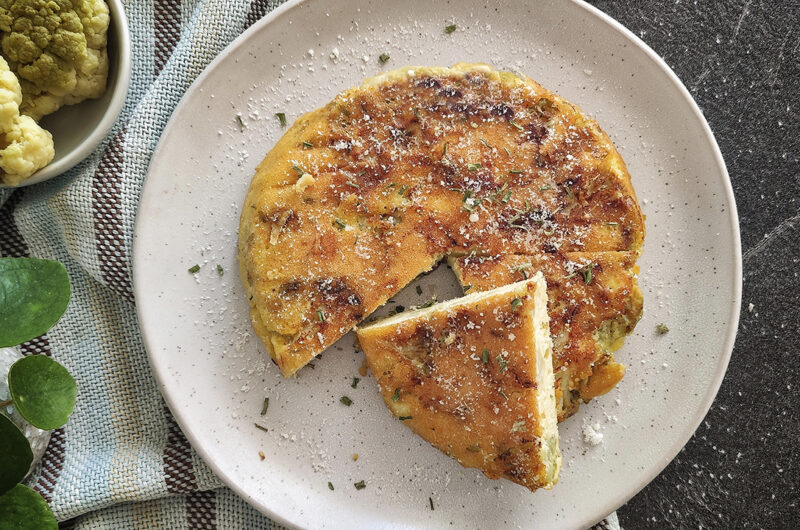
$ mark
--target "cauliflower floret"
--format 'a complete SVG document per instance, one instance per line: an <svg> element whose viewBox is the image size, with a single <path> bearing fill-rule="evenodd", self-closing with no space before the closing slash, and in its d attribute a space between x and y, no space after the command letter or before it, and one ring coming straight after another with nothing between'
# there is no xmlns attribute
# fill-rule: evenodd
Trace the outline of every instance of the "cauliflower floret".
<svg viewBox="0 0 800 530"><path fill-rule="evenodd" d="M0 49L19 79L23 95L21 111L37 120L66 104L75 104L86 99L100 97L105 91L109 65L106 48L109 13L107 4L102 0L0 0Z"/></svg>
<svg viewBox="0 0 800 530"><path fill-rule="evenodd" d="M4 59L0 56L0 181L8 185L15 186L49 163L54 158L54 146L52 136L49 132L42 128L29 116L20 115L19 108L22 97L20 84Z"/></svg>

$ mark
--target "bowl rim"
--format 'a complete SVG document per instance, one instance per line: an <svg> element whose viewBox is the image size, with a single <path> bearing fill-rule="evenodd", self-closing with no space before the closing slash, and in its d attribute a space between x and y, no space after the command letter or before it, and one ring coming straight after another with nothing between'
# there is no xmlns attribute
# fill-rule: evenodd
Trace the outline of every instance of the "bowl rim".
<svg viewBox="0 0 800 530"><path fill-rule="evenodd" d="M121 0L106 0L111 18L111 23L116 34L117 46L117 53L114 59L116 70L115 77L116 81L110 102L101 119L94 128L82 141L78 146L67 153L57 161L47 165L16 186L10 186L0 183L0 188L10 188L25 187L43 182L62 174L71 169L91 154L110 132L121 112L127 97L130 84L131 72L131 49L130 34L127 17Z"/></svg>

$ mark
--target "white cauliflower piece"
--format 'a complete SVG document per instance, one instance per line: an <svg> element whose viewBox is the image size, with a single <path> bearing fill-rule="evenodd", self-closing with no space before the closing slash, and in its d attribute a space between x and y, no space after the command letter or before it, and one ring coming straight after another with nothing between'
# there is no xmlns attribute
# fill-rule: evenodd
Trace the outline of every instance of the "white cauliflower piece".
<svg viewBox="0 0 800 530"><path fill-rule="evenodd" d="M22 95L20 84L4 59L0 56L0 181L11 186L16 186L52 160L55 154L52 136L48 131L40 127L31 117L19 114Z"/></svg>

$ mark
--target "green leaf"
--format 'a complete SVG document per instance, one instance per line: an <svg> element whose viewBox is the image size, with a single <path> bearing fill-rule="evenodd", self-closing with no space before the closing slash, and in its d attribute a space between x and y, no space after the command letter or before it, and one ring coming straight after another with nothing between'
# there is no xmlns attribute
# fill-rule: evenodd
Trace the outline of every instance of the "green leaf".
<svg viewBox="0 0 800 530"><path fill-rule="evenodd" d="M56 323L66 310L70 296L70 286L67 271L61 263L55 261L31 258L0 258L0 347L13 346L42 335Z"/></svg>
<svg viewBox="0 0 800 530"><path fill-rule="evenodd" d="M14 363L9 371L8 378L9 389L17 411L31 424L43 430L50 430L60 427L66 423L75 406L77 389L75 380L62 365L48 357L41 355L32 355L21 359Z"/></svg>
<svg viewBox="0 0 800 530"><path fill-rule="evenodd" d="M30 467L33 457L30 445L26 437L14 423L4 414L0 413L0 494L12 489L17 483L24 479ZM0 500L0 508L2 505L2 500Z"/></svg>
<svg viewBox="0 0 800 530"><path fill-rule="evenodd" d="M58 524L50 508L43 498L33 490L18 483L13 489L0 496L0 528L6 528L20 530L58 530Z"/></svg>

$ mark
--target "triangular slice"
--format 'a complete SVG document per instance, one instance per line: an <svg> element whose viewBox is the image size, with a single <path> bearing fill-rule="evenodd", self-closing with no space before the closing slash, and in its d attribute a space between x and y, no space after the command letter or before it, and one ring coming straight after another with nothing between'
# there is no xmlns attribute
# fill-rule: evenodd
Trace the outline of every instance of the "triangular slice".
<svg viewBox="0 0 800 530"><path fill-rule="evenodd" d="M533 490L540 488L550 489L557 481L561 464L558 436L546 287L542 274L538 273L530 279L391 317L356 330L371 371L378 381L383 398L393 414L433 445L466 466L480 469L490 478L506 478Z"/></svg>

